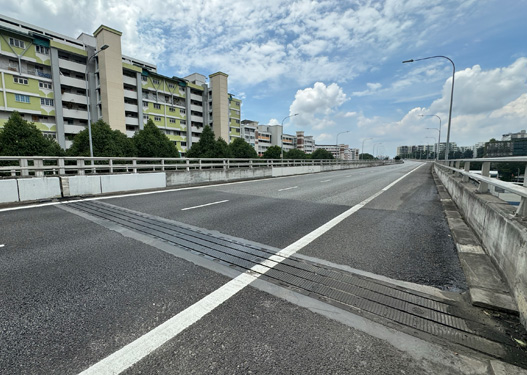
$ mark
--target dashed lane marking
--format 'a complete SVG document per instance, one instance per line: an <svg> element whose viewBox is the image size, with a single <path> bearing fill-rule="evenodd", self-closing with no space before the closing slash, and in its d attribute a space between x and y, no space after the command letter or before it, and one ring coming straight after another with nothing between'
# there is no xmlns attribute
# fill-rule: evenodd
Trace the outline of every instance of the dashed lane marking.
<svg viewBox="0 0 527 375"><path fill-rule="evenodd" d="M292 186L294 187L290 187L277 190L280 192L281 191L285 191L298 188L298 186Z"/></svg>
<svg viewBox="0 0 527 375"><path fill-rule="evenodd" d="M221 200L223 201L218 201L205 204L191 207L189 207L181 209L182 211L191 210L193 209L205 207L218 204L224 203L230 201L228 200Z"/></svg>

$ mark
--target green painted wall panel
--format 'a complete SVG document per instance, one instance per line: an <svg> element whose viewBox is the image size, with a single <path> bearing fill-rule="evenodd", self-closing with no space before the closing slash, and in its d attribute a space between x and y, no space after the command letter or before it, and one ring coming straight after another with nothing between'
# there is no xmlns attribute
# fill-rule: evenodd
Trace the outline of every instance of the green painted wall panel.
<svg viewBox="0 0 527 375"><path fill-rule="evenodd" d="M83 56L87 56L87 51L83 50L83 49L71 46L52 40L51 42L50 40L50 46L62 50Z"/></svg>

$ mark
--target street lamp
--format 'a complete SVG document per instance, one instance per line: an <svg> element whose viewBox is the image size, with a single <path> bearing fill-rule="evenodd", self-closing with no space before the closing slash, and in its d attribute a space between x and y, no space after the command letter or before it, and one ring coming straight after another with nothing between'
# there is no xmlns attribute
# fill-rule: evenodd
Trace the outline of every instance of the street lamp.
<svg viewBox="0 0 527 375"><path fill-rule="evenodd" d="M439 128L425 128L427 129L431 129L438 130L439 134L438 133L437 146L437 150L436 160L439 160L440 143L441 129L441 118L437 115L418 115L421 117L437 117L439 120Z"/></svg>
<svg viewBox="0 0 527 375"><path fill-rule="evenodd" d="M298 115L298 113L295 114L287 116L282 120L281 125L282 132L281 137L281 158L283 162L283 128L284 130L283 125L284 121L288 118L293 117Z"/></svg>
<svg viewBox="0 0 527 375"><path fill-rule="evenodd" d="M424 137L427 138L432 139L434 140L434 144L435 142L437 139L434 137ZM427 150L427 159L428 161L429 150ZM429 129L436 129L434 128L426 128ZM428 143L427 148L429 148L429 144ZM437 159L437 154L436 157Z"/></svg>
<svg viewBox="0 0 527 375"><path fill-rule="evenodd" d="M348 133L351 131L343 131L345 132L341 132L337 134L336 139L336 145L338 150L339 156L339 160L340 158L340 148L338 142L338 138L340 134Z"/></svg>
<svg viewBox="0 0 527 375"><path fill-rule="evenodd" d="M380 145L383 143L381 142L376 142L378 143L374 143L372 151L373 153L372 157L373 156L375 159L375 147L376 145Z"/></svg>
<svg viewBox="0 0 527 375"><path fill-rule="evenodd" d="M451 95L450 100L449 115L447 133L447 137L445 155L445 160L448 160L449 148L449 143L451 124L452 111L453 101L454 86L455 72L455 65L453 61L449 58L445 56L433 56L424 58L416 59L412 59L403 61L403 63L411 63L411 62L424 60L436 58L443 58L448 60L452 64L453 70L452 76Z"/></svg>
<svg viewBox="0 0 527 375"><path fill-rule="evenodd" d="M90 105L89 88L89 84L88 69L91 58L92 59L100 52L108 48L110 46L106 44L105 43L100 49L87 59L85 71L86 81L86 89L87 103L88 123L89 143L90 153L90 157L92 158L94 157L93 152L92 134L91 129L91 122ZM93 161L92 159L92 163L93 165Z"/></svg>
<svg viewBox="0 0 527 375"><path fill-rule="evenodd" d="M365 138L362 143L362 150L361 154L363 158L364 145L364 142L367 140L371 140L374 138ZM359 159L360 161L360 156Z"/></svg>

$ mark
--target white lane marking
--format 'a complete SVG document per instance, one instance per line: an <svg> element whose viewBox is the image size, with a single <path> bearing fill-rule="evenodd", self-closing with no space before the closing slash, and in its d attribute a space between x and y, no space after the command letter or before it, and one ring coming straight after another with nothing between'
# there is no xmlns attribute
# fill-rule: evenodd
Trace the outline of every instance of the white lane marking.
<svg viewBox="0 0 527 375"><path fill-rule="evenodd" d="M0 248L5 246L5 244L0 244Z"/></svg>
<svg viewBox="0 0 527 375"><path fill-rule="evenodd" d="M298 188L298 186L292 186L294 187L290 187L277 190L280 192L280 191L284 191Z"/></svg>
<svg viewBox="0 0 527 375"><path fill-rule="evenodd" d="M191 207L189 207L181 209L182 211L189 210L193 209L200 208L213 205L224 203L230 201L228 200L221 200L223 201L219 201L205 204Z"/></svg>
<svg viewBox="0 0 527 375"><path fill-rule="evenodd" d="M371 196L285 248L244 273L238 276L207 296L134 341L100 361L84 371L79 375L119 374L130 367L170 340L232 297L277 264L288 258L350 216L378 196L422 166L420 165L375 194Z"/></svg>
<svg viewBox="0 0 527 375"><path fill-rule="evenodd" d="M328 180L319 181L322 183L326 182L330 182L331 180L332 179L328 179Z"/></svg>

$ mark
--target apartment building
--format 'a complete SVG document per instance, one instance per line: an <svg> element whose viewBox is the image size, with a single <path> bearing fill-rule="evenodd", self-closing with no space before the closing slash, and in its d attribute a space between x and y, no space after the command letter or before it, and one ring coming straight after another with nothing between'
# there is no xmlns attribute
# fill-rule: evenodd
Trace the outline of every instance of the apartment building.
<svg viewBox="0 0 527 375"><path fill-rule="evenodd" d="M348 160L359 160L359 149L351 148L347 144L331 145L318 145L318 144L314 147L317 149L323 149L331 153L335 159Z"/></svg>
<svg viewBox="0 0 527 375"><path fill-rule="evenodd" d="M304 135L304 131L297 131L296 134L296 148L306 153L307 154L312 154L315 150L315 141L313 137L314 136L306 136Z"/></svg>
<svg viewBox="0 0 527 375"><path fill-rule="evenodd" d="M198 141L205 124L211 125L216 137L222 137L228 142L240 136L241 101L228 92L228 75L220 71L207 77L196 73L183 78L164 76L157 72L157 65L121 54L121 32L102 25L91 35L82 33L77 39L0 15L0 128L5 123L13 111L18 111L27 120L32 122L47 136L55 139L65 149L71 145L74 136L87 127L88 123L102 119L112 127L132 137L150 118L172 140L183 155L193 143Z"/></svg>

